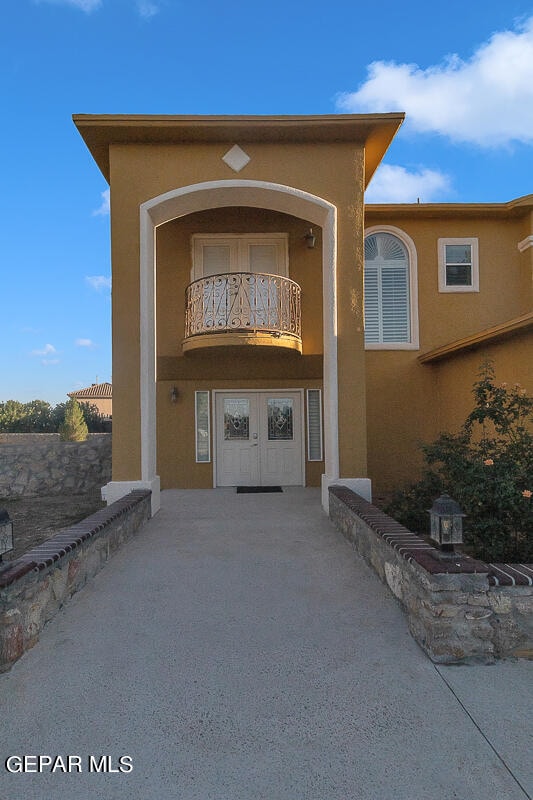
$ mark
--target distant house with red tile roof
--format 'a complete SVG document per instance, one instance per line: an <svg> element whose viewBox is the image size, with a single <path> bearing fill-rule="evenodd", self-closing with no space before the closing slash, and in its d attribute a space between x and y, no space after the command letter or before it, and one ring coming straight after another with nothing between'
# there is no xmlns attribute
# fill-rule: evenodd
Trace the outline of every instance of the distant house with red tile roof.
<svg viewBox="0 0 533 800"><path fill-rule="evenodd" d="M108 418L112 418L112 385L110 382L96 383L87 388L67 393L69 397L75 399L81 403L88 403L94 406L98 409L99 413Z"/></svg>

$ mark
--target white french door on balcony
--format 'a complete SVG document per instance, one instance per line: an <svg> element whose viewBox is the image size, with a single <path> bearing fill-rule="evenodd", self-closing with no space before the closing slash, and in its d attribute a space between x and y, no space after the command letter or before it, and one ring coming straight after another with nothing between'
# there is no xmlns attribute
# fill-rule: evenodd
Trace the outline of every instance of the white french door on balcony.
<svg viewBox="0 0 533 800"><path fill-rule="evenodd" d="M269 392L257 391L216 392L215 410L216 420L216 486L238 486L303 485L302 420L302 392L286 392L282 389Z"/></svg>
<svg viewBox="0 0 533 800"><path fill-rule="evenodd" d="M192 281L209 276L234 272L268 273L288 277L288 235L284 233L263 233L261 234L200 234L192 236L192 254L193 262L191 274Z"/></svg>
<svg viewBox="0 0 533 800"><path fill-rule="evenodd" d="M262 234L230 235L209 234L193 236L193 259L192 280L219 275L227 276L206 284L204 291L204 320L215 330L228 327L240 327L238 320L245 321L247 327L279 327L280 321L279 317L278 288L274 282L254 277L262 274L288 276L288 238L286 234ZM246 276L232 278L230 273L247 273ZM238 322L235 326L230 323L232 319Z"/></svg>

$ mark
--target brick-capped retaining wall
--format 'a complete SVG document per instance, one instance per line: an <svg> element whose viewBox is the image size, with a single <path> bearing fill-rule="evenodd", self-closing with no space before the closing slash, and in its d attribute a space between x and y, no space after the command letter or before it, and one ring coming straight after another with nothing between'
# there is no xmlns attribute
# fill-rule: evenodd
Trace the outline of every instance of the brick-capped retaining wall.
<svg viewBox="0 0 533 800"><path fill-rule="evenodd" d="M8 670L19 657L37 642L41 631L62 605L102 568L113 553L139 529L151 516L151 491L134 491L78 523L62 531L17 559L0 566L0 672Z"/></svg>
<svg viewBox="0 0 533 800"><path fill-rule="evenodd" d="M90 434L85 442L62 442L57 434L0 434L0 496L35 496L65 494L82 494L105 485L111 478L111 434Z"/></svg>
<svg viewBox="0 0 533 800"><path fill-rule="evenodd" d="M330 518L387 585L406 610L410 632L433 661L439 663L489 663L501 657L533 657L533 564L489 564L458 554L451 558L444 558L439 550L345 487L333 486L329 490L329 506Z"/></svg>

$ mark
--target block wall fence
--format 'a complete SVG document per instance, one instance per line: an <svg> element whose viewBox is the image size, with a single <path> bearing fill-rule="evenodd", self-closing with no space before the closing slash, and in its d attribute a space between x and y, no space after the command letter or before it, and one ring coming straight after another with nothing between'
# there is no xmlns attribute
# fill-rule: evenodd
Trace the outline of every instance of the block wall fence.
<svg viewBox="0 0 533 800"><path fill-rule="evenodd" d="M62 442L57 434L0 434L0 497L33 496L68 494L82 494L102 486L111 480L111 450L112 434L90 434L85 442Z"/></svg>
<svg viewBox="0 0 533 800"><path fill-rule="evenodd" d="M37 642L44 626L71 597L99 572L113 554L127 541L132 538L151 516L151 493L147 491L135 491L61 532L29 551L19 558L0 566L0 672L6 671L30 648Z"/></svg>
<svg viewBox="0 0 533 800"><path fill-rule="evenodd" d="M434 662L448 664L473 663L492 663L495 659L509 657L533 658L533 564L488 564L460 554L447 559L433 546L345 487L337 486L329 489L329 511L331 519L339 530L354 546L398 599L406 612L410 630L414 638Z"/></svg>

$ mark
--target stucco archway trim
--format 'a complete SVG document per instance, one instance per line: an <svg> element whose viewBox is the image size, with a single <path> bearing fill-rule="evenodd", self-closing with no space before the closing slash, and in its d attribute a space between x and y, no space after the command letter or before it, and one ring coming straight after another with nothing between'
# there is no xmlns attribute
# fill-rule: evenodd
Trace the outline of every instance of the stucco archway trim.
<svg viewBox="0 0 533 800"><path fill-rule="evenodd" d="M140 205L140 396L141 418L141 481L135 482L135 488L141 485L151 487L154 494L152 509L156 511L159 504L159 482L156 472L156 290L156 228L164 223L197 211L236 205L269 209L300 217L323 228L323 295L324 347L324 410L325 482L329 484L339 477L338 409L337 351L337 309L336 286L337 256L337 211L335 206L327 200L291 186L261 181L230 179L232 180L203 182L178 188L155 197Z"/></svg>

